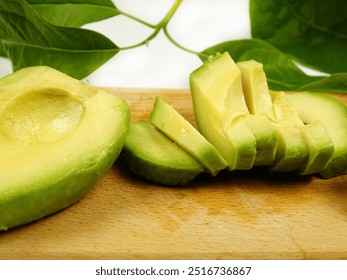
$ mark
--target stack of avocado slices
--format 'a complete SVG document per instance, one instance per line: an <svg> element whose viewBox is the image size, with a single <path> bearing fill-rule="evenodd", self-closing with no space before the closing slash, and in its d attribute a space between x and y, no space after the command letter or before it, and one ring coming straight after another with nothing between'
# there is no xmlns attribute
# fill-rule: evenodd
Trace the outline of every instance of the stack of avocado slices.
<svg viewBox="0 0 347 280"><path fill-rule="evenodd" d="M128 168L139 176L153 182L166 185L184 185L190 183L200 172L208 172L214 177L222 170L248 170L256 166L267 166L270 172L293 172L299 175L319 174L323 178L329 178L347 173L347 106L332 97L322 93L298 92L289 94L269 90L262 63L252 60L235 63L228 52L212 56L200 67L190 74L190 84L197 129L181 116L174 108L159 97L157 97L149 120L140 120L130 125L123 149L123 155Z"/></svg>

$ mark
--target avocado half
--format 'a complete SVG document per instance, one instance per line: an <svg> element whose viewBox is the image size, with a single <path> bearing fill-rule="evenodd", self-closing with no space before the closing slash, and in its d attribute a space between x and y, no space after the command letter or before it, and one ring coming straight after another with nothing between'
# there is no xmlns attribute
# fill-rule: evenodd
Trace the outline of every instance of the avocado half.
<svg viewBox="0 0 347 280"><path fill-rule="evenodd" d="M0 166L0 230L7 230L34 221L58 211L72 204L84 196L108 170L116 160L123 146L125 137L130 121L130 112L127 102L121 98L74 79L54 69L44 66L36 66L22 69L0 80L0 153L1 157Z"/></svg>

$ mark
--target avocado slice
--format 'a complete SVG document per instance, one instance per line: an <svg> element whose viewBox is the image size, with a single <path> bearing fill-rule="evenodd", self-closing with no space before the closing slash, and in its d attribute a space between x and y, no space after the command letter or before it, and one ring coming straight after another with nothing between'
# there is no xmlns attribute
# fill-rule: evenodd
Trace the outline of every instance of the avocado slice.
<svg viewBox="0 0 347 280"><path fill-rule="evenodd" d="M125 141L122 152L122 156L126 165L132 172L140 177L153 182L165 185L186 185L200 173L205 170L204 166L192 156L180 147L169 138L161 132L152 124L144 120L138 120L130 125Z"/></svg>
<svg viewBox="0 0 347 280"><path fill-rule="evenodd" d="M273 109L273 105L271 96L269 92L267 80L266 76L264 72L262 64L254 60L245 60L247 61L238 62L237 65L241 71L242 83L245 98L247 106L251 114L258 115L263 115L267 116L270 120L275 121L277 120Z"/></svg>
<svg viewBox="0 0 347 280"><path fill-rule="evenodd" d="M241 77L241 71L227 52L212 57L190 75L190 85L192 96L195 117L199 131L219 150L221 154L228 163L228 170L241 169L249 169L256 165L266 165L272 163L274 159L277 140L275 130L272 124L266 117L259 115L251 115L248 109L244 96Z"/></svg>
<svg viewBox="0 0 347 280"><path fill-rule="evenodd" d="M256 152L257 150L256 157L254 163L255 166L265 165L269 165L273 163L275 159L278 145L278 140L276 130L274 125L266 116L260 115L255 115L249 114L251 115L245 115L245 119L247 124L250 129L256 140Z"/></svg>
<svg viewBox="0 0 347 280"><path fill-rule="evenodd" d="M243 96L241 83L239 83L237 70L230 56L226 53L211 57L200 67L191 73L190 78L190 86L192 97L195 118L198 129L206 139L218 149L223 158L227 161L229 170L242 169L251 169L254 163L256 152L256 142L255 138L245 122L242 116L248 112Z"/></svg>
<svg viewBox="0 0 347 280"><path fill-rule="evenodd" d="M309 151L307 162L299 168L298 173L300 175L306 175L318 173L322 171L326 166L333 155L334 151L334 144L325 124L320 121L316 121L311 123L306 123L305 127L302 128L303 135L307 146Z"/></svg>
<svg viewBox="0 0 347 280"><path fill-rule="evenodd" d="M275 161L271 168L272 171L281 172L290 172L294 171L297 172L308 159L308 148L305 141L302 129L304 124L299 117L298 113L286 98L286 94L283 92L270 91L270 93L276 118L274 124L276 128L279 141L278 148Z"/></svg>
<svg viewBox="0 0 347 280"><path fill-rule="evenodd" d="M0 189L0 230L7 230L37 220L60 210L72 204L84 196L96 183L112 165L120 153L130 121L130 114L127 102L116 96L81 82L51 68L43 66L35 66L20 70L0 80L0 139L1 147L0 176L1 180Z"/></svg>
<svg viewBox="0 0 347 280"><path fill-rule="evenodd" d="M320 122L324 124L332 141L334 148L333 153L326 166L318 173L324 178L329 178L347 173L347 106L334 98L322 93L299 92L292 94L288 94L288 98L298 111L301 119L306 123L309 124Z"/></svg>
<svg viewBox="0 0 347 280"><path fill-rule="evenodd" d="M264 70L262 64L254 60L249 60L237 63L241 71L244 91L246 102L251 113L266 116L272 121L276 129L278 141L279 141L274 162L272 166L272 171L279 171L283 172L290 171L295 171L302 175L317 173L325 166L332 153L333 147L330 137L323 123L316 122L315 124L304 124L300 118L298 112L288 100L285 92L275 92L269 90Z"/></svg>
<svg viewBox="0 0 347 280"><path fill-rule="evenodd" d="M206 139L202 134L181 115L174 109L174 107L166 103L163 99L158 96L155 101L153 110L150 116L150 120L153 125L172 140L178 145L189 153L202 163L205 167L213 176L217 175L219 171L224 169L228 166L226 161L222 157L216 148L210 143Z"/></svg>
<svg viewBox="0 0 347 280"><path fill-rule="evenodd" d="M278 144L277 130L276 130L272 121L275 120L271 97L268 90L267 81L263 71L262 64L259 63L253 60L248 60L246 61L238 62L237 65L241 72L241 77L243 90L246 103L250 113L257 116L257 118L264 118L261 123L254 125L255 129L260 130L256 135L260 135L258 141L260 148L257 147L257 156L260 162L256 162L255 165L271 165L275 160Z"/></svg>

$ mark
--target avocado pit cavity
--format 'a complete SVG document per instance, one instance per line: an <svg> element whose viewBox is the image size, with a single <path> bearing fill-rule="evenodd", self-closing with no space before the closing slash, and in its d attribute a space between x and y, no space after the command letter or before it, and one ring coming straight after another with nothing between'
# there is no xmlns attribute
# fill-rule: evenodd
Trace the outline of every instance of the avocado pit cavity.
<svg viewBox="0 0 347 280"><path fill-rule="evenodd" d="M37 91L32 91L18 97L14 100L5 108L0 121L0 128L5 137L11 142L15 144L20 143L26 145L41 143L48 143L58 140L72 132L79 124L83 115L84 107L82 102L64 90L51 88L48 88Z"/></svg>

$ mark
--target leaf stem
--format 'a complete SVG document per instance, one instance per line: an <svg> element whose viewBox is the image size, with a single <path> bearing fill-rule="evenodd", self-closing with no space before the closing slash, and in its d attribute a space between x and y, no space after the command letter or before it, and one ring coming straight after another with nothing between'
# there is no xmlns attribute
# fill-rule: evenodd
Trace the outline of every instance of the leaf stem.
<svg viewBox="0 0 347 280"><path fill-rule="evenodd" d="M149 23L143 20L129 14L124 12L123 11L118 9L119 14L120 14L131 19L140 23L151 28L155 28L156 26L156 25Z"/></svg>
<svg viewBox="0 0 347 280"><path fill-rule="evenodd" d="M122 50L126 50L135 48L143 45L147 45L152 39L156 37L161 30L164 29L164 33L166 28L166 27L172 17L179 7L183 0L176 0L175 2L164 17L158 24L154 25L148 23L128 14L124 13L120 11L121 13L122 14L145 25L154 29L153 33L149 35L146 39L137 44L121 48L119 49Z"/></svg>
<svg viewBox="0 0 347 280"><path fill-rule="evenodd" d="M181 45L175 40L173 38L169 33L167 29L167 26L163 27L163 30L166 36L169 40L172 43L177 47L185 51L196 55L200 55L201 53L202 52L197 52L189 49Z"/></svg>
<svg viewBox="0 0 347 280"><path fill-rule="evenodd" d="M178 8L181 4L183 0L176 0L175 2L166 15L163 19L158 25L161 27L162 27L166 26L177 10Z"/></svg>

